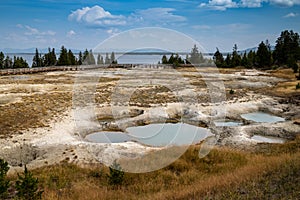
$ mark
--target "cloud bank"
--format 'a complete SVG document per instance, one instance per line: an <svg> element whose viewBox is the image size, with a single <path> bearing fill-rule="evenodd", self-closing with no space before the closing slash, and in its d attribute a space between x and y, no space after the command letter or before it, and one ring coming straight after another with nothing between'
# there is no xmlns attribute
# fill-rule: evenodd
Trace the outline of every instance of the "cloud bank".
<svg viewBox="0 0 300 200"><path fill-rule="evenodd" d="M69 20L89 26L93 26L99 28L107 28L111 29L117 26L122 26L134 24L145 24L149 25L165 23L166 24L176 22L181 22L186 21L186 18L182 16L174 14L176 10L172 8L150 8L142 10L138 10L132 13L127 16L121 15L114 15L107 11L103 8L97 5L92 7L85 7L72 12L68 17Z"/></svg>
<svg viewBox="0 0 300 200"><path fill-rule="evenodd" d="M230 8L255 8L262 7L263 5L263 3L268 3L277 6L286 7L290 7L300 5L300 0L241 0L237 1L229 0L210 0L206 3L202 3L197 7L204 8L208 8L213 10L217 10L224 11Z"/></svg>

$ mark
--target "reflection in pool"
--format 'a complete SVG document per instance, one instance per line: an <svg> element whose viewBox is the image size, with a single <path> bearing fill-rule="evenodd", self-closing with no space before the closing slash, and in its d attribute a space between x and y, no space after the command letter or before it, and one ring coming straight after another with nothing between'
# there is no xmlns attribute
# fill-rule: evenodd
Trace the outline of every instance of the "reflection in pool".
<svg viewBox="0 0 300 200"><path fill-rule="evenodd" d="M128 135L121 132L98 132L96 133L90 134L86 136L86 140L91 141L89 142L102 143L120 143L128 141L132 140L131 139Z"/></svg>
<svg viewBox="0 0 300 200"><path fill-rule="evenodd" d="M239 126L243 125L243 123L231 121L226 122L218 121L220 122L216 121L214 122L215 126L220 127L224 126L227 127Z"/></svg>
<svg viewBox="0 0 300 200"><path fill-rule="evenodd" d="M266 136L255 135L250 139L255 140L261 143L278 143L280 144L285 143L285 139L280 138L276 137Z"/></svg>
<svg viewBox="0 0 300 200"><path fill-rule="evenodd" d="M255 113L242 114L241 117L247 120L250 120L255 122L270 123L281 122L286 120L283 118L272 115L266 113L260 112L253 112Z"/></svg>
<svg viewBox="0 0 300 200"><path fill-rule="evenodd" d="M88 141L100 143L119 143L129 141L136 141L146 145L155 146L180 145L188 145L197 143L212 135L208 129L198 127L187 124L181 123L175 124L152 124L144 126L132 127L125 129L129 133L111 132L100 132L88 135L86 138Z"/></svg>
<svg viewBox="0 0 300 200"><path fill-rule="evenodd" d="M152 124L144 126L134 127L127 128L126 131L133 137L138 141L145 144L155 146L178 145L187 145L198 142L205 139L207 137L212 135L208 129L198 127L187 124L181 123L175 124Z"/></svg>

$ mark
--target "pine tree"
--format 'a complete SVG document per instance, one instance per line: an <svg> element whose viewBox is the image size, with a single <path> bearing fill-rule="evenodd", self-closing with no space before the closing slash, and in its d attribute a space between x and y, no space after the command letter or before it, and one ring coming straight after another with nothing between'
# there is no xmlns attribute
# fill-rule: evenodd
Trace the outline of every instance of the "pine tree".
<svg viewBox="0 0 300 200"><path fill-rule="evenodd" d="M1 159L0 160L0 199L5 199L7 195L7 191L9 187L9 182L6 177L7 173L9 169L8 163L5 161Z"/></svg>
<svg viewBox="0 0 300 200"><path fill-rule="evenodd" d="M251 50L248 54L247 56L248 62L248 68L250 68L254 67L256 63L255 64L256 60L255 62L256 54L255 52Z"/></svg>
<svg viewBox="0 0 300 200"><path fill-rule="evenodd" d="M181 55L180 57L178 53L177 53L175 58L177 63L180 64L184 64L184 61L181 57Z"/></svg>
<svg viewBox="0 0 300 200"><path fill-rule="evenodd" d="M56 59L55 49L53 47L52 51L49 47L48 49L48 53L43 56L43 66L52 66L56 65L57 60Z"/></svg>
<svg viewBox="0 0 300 200"><path fill-rule="evenodd" d="M4 67L4 62L5 56L3 52L0 52L0 69L3 69Z"/></svg>
<svg viewBox="0 0 300 200"><path fill-rule="evenodd" d="M27 62L21 57L18 57L14 56L13 68L27 68L29 67Z"/></svg>
<svg viewBox="0 0 300 200"><path fill-rule="evenodd" d="M89 52L88 60L88 64L91 65L95 65L96 63L95 58L91 49Z"/></svg>
<svg viewBox="0 0 300 200"><path fill-rule="evenodd" d="M101 58L100 63L103 64L104 64L104 61L102 55Z"/></svg>
<svg viewBox="0 0 300 200"><path fill-rule="evenodd" d="M98 53L97 60L97 65L101 65L104 64L103 61L103 57L99 54Z"/></svg>
<svg viewBox="0 0 300 200"><path fill-rule="evenodd" d="M293 72L296 73L298 72L298 65L294 57L292 56L290 56L287 61L287 64L289 68L293 69Z"/></svg>
<svg viewBox="0 0 300 200"><path fill-rule="evenodd" d="M221 54L218 48L217 49L217 50L214 55L213 58L214 61L217 67L224 67L224 58L222 54L222 52Z"/></svg>
<svg viewBox="0 0 300 200"><path fill-rule="evenodd" d="M76 62L76 58L70 49L68 52L68 65L76 65L77 61Z"/></svg>
<svg viewBox="0 0 300 200"><path fill-rule="evenodd" d="M174 54L172 53L168 61L168 64L173 64L175 59L174 58Z"/></svg>
<svg viewBox="0 0 300 200"><path fill-rule="evenodd" d="M233 48L232 58L231 61L231 65L229 66L234 67L236 67L241 65L241 57L238 53L238 51L237 53L238 48L236 43Z"/></svg>
<svg viewBox="0 0 300 200"><path fill-rule="evenodd" d="M111 54L111 60L112 64L117 64L117 61L115 57L115 53L113 51Z"/></svg>
<svg viewBox="0 0 300 200"><path fill-rule="evenodd" d="M39 53L37 47L35 53L35 54L33 58L32 68L33 67L42 67L43 65L42 59L40 54Z"/></svg>
<svg viewBox="0 0 300 200"><path fill-rule="evenodd" d="M83 57L83 64L88 65L95 65L96 63L92 50L88 51L87 48L84 52Z"/></svg>
<svg viewBox="0 0 300 200"><path fill-rule="evenodd" d="M26 165L25 166L24 172L23 176L18 174L18 179L16 182L16 186L17 194L18 198L25 200L36 200L41 199L41 196L43 192L39 188L39 182L37 178L34 178L32 173L28 171Z"/></svg>
<svg viewBox="0 0 300 200"><path fill-rule="evenodd" d="M78 65L82 65L83 63L83 56L81 50L79 53L78 62L77 63Z"/></svg>
<svg viewBox="0 0 300 200"><path fill-rule="evenodd" d="M13 63L12 59L8 56L7 55L4 61L4 68L9 69L7 68L12 68L13 67Z"/></svg>
<svg viewBox="0 0 300 200"><path fill-rule="evenodd" d="M109 57L108 53L106 53L105 62L105 64L111 64L111 61Z"/></svg>
<svg viewBox="0 0 300 200"><path fill-rule="evenodd" d="M56 49L52 48L50 59L50 66L52 66L56 65L57 61L55 50Z"/></svg>
<svg viewBox="0 0 300 200"><path fill-rule="evenodd" d="M204 62L204 60L203 56L201 52L199 52L198 48L195 44L191 51L190 55L189 62L193 64L199 64Z"/></svg>
<svg viewBox="0 0 300 200"><path fill-rule="evenodd" d="M168 60L166 56L167 55L163 55L162 60L162 64L168 64Z"/></svg>
<svg viewBox="0 0 300 200"><path fill-rule="evenodd" d="M89 51L86 49L83 54L83 58L82 62L84 65L88 65Z"/></svg>
<svg viewBox="0 0 300 200"><path fill-rule="evenodd" d="M282 65L287 64L287 62L290 57L294 57L295 60L300 60L300 41L298 33L294 33L291 29L291 31L286 30L282 32L281 33L280 37L276 40L276 44L275 49L273 53L273 57L275 61L276 64Z"/></svg>
<svg viewBox="0 0 300 200"><path fill-rule="evenodd" d="M270 67L271 65L271 55L272 57L271 51L270 51L268 46L262 41L259 45L256 55L257 66L261 68L264 67Z"/></svg>
<svg viewBox="0 0 300 200"><path fill-rule="evenodd" d="M241 62L241 66L248 68L249 67L248 56L247 58L247 54L246 51L243 55Z"/></svg>
<svg viewBox="0 0 300 200"><path fill-rule="evenodd" d="M190 60L189 55L187 53L185 60L185 64L191 64L189 60Z"/></svg>
<svg viewBox="0 0 300 200"><path fill-rule="evenodd" d="M227 54L225 61L225 67L232 67L231 64L231 55L229 54Z"/></svg>
<svg viewBox="0 0 300 200"><path fill-rule="evenodd" d="M68 57L68 53L67 49L63 46L62 45L59 58L57 64L59 66L63 66L68 65L69 62Z"/></svg>

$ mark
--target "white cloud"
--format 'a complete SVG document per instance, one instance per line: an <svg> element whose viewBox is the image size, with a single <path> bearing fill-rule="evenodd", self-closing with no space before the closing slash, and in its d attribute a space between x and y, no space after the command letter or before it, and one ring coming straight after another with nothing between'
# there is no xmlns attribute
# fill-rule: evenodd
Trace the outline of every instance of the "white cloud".
<svg viewBox="0 0 300 200"><path fill-rule="evenodd" d="M72 12L68 18L71 21L73 21L97 28L103 28L107 29L109 34L115 34L116 27L120 26L129 25L148 25L150 26L160 24L158 25L164 24L177 23L186 21L186 18L182 16L174 14L176 10L172 8L160 8L162 7L154 8L150 8L142 10L138 10L126 16L122 15L114 15L97 5L93 7L85 7Z"/></svg>
<svg viewBox="0 0 300 200"><path fill-rule="evenodd" d="M186 18L182 16L178 15L176 15L172 12L176 11L175 9L171 8L163 8L157 7L159 8L151 8L143 10L139 10L134 13L130 16L131 19L135 19L135 21L142 22L160 23L160 24L163 23L165 24L177 22L182 22L186 21Z"/></svg>
<svg viewBox="0 0 300 200"><path fill-rule="evenodd" d="M67 34L68 37L71 37L77 34L76 33L74 30L70 30Z"/></svg>
<svg viewBox="0 0 300 200"><path fill-rule="evenodd" d="M106 32L111 36L115 35L119 33L120 33L119 29L115 28L110 28L112 29L108 29Z"/></svg>
<svg viewBox="0 0 300 200"><path fill-rule="evenodd" d="M17 24L16 27L19 28L23 28L23 25L21 24Z"/></svg>
<svg viewBox="0 0 300 200"><path fill-rule="evenodd" d="M232 1L233 0L209 0L208 3L202 3L198 6L202 8L205 7L215 10L225 11L226 9L231 8L237 8L238 6L238 4L237 3Z"/></svg>
<svg viewBox="0 0 300 200"><path fill-rule="evenodd" d="M300 0L270 0L270 3L280 6L291 7L296 5L300 5Z"/></svg>
<svg viewBox="0 0 300 200"><path fill-rule="evenodd" d="M46 31L40 31L37 29L27 25L24 26L19 24L16 26L19 28L25 28L26 30L26 32L24 34L29 36L33 35L38 36L44 36L49 35L47 36L52 36L56 35L56 32L50 30Z"/></svg>
<svg viewBox="0 0 300 200"><path fill-rule="evenodd" d="M296 5L300 5L300 0L241 0L237 1L229 0L210 0L206 3L202 3L197 7L203 8L207 8L215 10L219 10L224 11L229 8L239 8L243 7L250 8L255 8L262 7L263 5L263 3L267 3L278 6L291 7Z"/></svg>
<svg viewBox="0 0 300 200"><path fill-rule="evenodd" d="M106 11L101 7L96 5L96 6L89 8L91 7L85 7L72 12L69 16L69 20L78 22L83 23L90 26L105 27L117 26L122 25L126 25L126 21L124 16L120 15L112 15L110 12Z"/></svg>
<svg viewBox="0 0 300 200"><path fill-rule="evenodd" d="M299 14L295 13L292 12L284 16L284 18L292 18L298 16L298 15Z"/></svg>
<svg viewBox="0 0 300 200"><path fill-rule="evenodd" d="M262 7L262 3L267 1L269 0L241 0L241 2L239 4L240 7L255 8Z"/></svg>

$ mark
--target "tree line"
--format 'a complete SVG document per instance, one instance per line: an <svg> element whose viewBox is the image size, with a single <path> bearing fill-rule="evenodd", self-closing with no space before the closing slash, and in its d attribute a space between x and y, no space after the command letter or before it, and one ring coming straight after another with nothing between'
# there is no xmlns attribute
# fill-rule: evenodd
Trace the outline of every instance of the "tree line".
<svg viewBox="0 0 300 200"><path fill-rule="evenodd" d="M115 53L113 52L109 55L107 52L104 59L99 53L97 57L97 63L92 50L88 50L86 49L83 53L80 51L77 58L72 51L67 49L62 45L58 59L54 48L48 48L48 52L43 55L39 53L38 49L36 48L31 68L37 67L60 66L83 65L117 64L117 61L115 57ZM27 61L21 57L16 57L10 58L7 54L7 56L2 52L0 52L0 69L6 69L25 68L29 68Z"/></svg>
<svg viewBox="0 0 300 200"><path fill-rule="evenodd" d="M33 61L32 67L36 67L57 66L61 66L82 65L94 65L99 64L97 65L106 64L117 64L117 60L115 58L115 54L113 51L110 56L107 52L106 54L105 61L103 58L99 53L97 57L97 63L96 61L92 50L87 51L89 50L86 49L82 54L81 50L77 58L70 49L69 50L62 46L60 50L60 54L57 60L54 47L51 51L50 47L45 55L40 55L37 48L35 54Z"/></svg>
<svg viewBox="0 0 300 200"><path fill-rule="evenodd" d="M225 58L218 48L214 55L213 59L217 67L221 67L228 68L242 66L242 67L251 68L270 69L277 66L286 66L293 69L295 73L298 71L298 67L297 63L300 59L300 45L299 34L292 31L285 30L281 32L281 35L277 38L275 48L276 49L272 50L268 40L259 44L257 51L253 51L245 52L242 55L238 53L238 48L236 44L234 45L232 54L227 54Z"/></svg>
<svg viewBox="0 0 300 200"><path fill-rule="evenodd" d="M181 64L211 64L212 61L209 59L204 58L203 54L201 53L196 45L195 44L190 53L191 54L187 54L185 59L183 59L178 55L180 54L173 54L173 52L169 58L168 59L166 55L163 55L161 62L163 64L171 64L177 66Z"/></svg>
<svg viewBox="0 0 300 200"><path fill-rule="evenodd" d="M276 41L275 49L273 51L268 40L261 42L258 46L257 51L253 50L247 52L239 53L237 44L234 44L232 53L229 53L225 56L217 49L213 56L213 61L217 67L223 68L227 68L242 67L249 68L270 69L274 67L282 66L286 66L293 69L295 73L298 71L298 65L297 63L300 59L300 45L299 34L291 30L286 30L281 32L281 34ZM166 55L162 56L161 63L164 64L171 64L175 65L184 64L199 64L204 66L212 63L212 60L204 58L202 54L198 49L198 48L195 44L192 49L190 54L187 55L185 59L183 59L177 54L172 54L168 59Z"/></svg>
<svg viewBox="0 0 300 200"><path fill-rule="evenodd" d="M7 55L6 57L3 52L0 52L0 69L18 68L28 68L29 66L27 62L22 57L18 57L14 56L15 57L11 58Z"/></svg>

